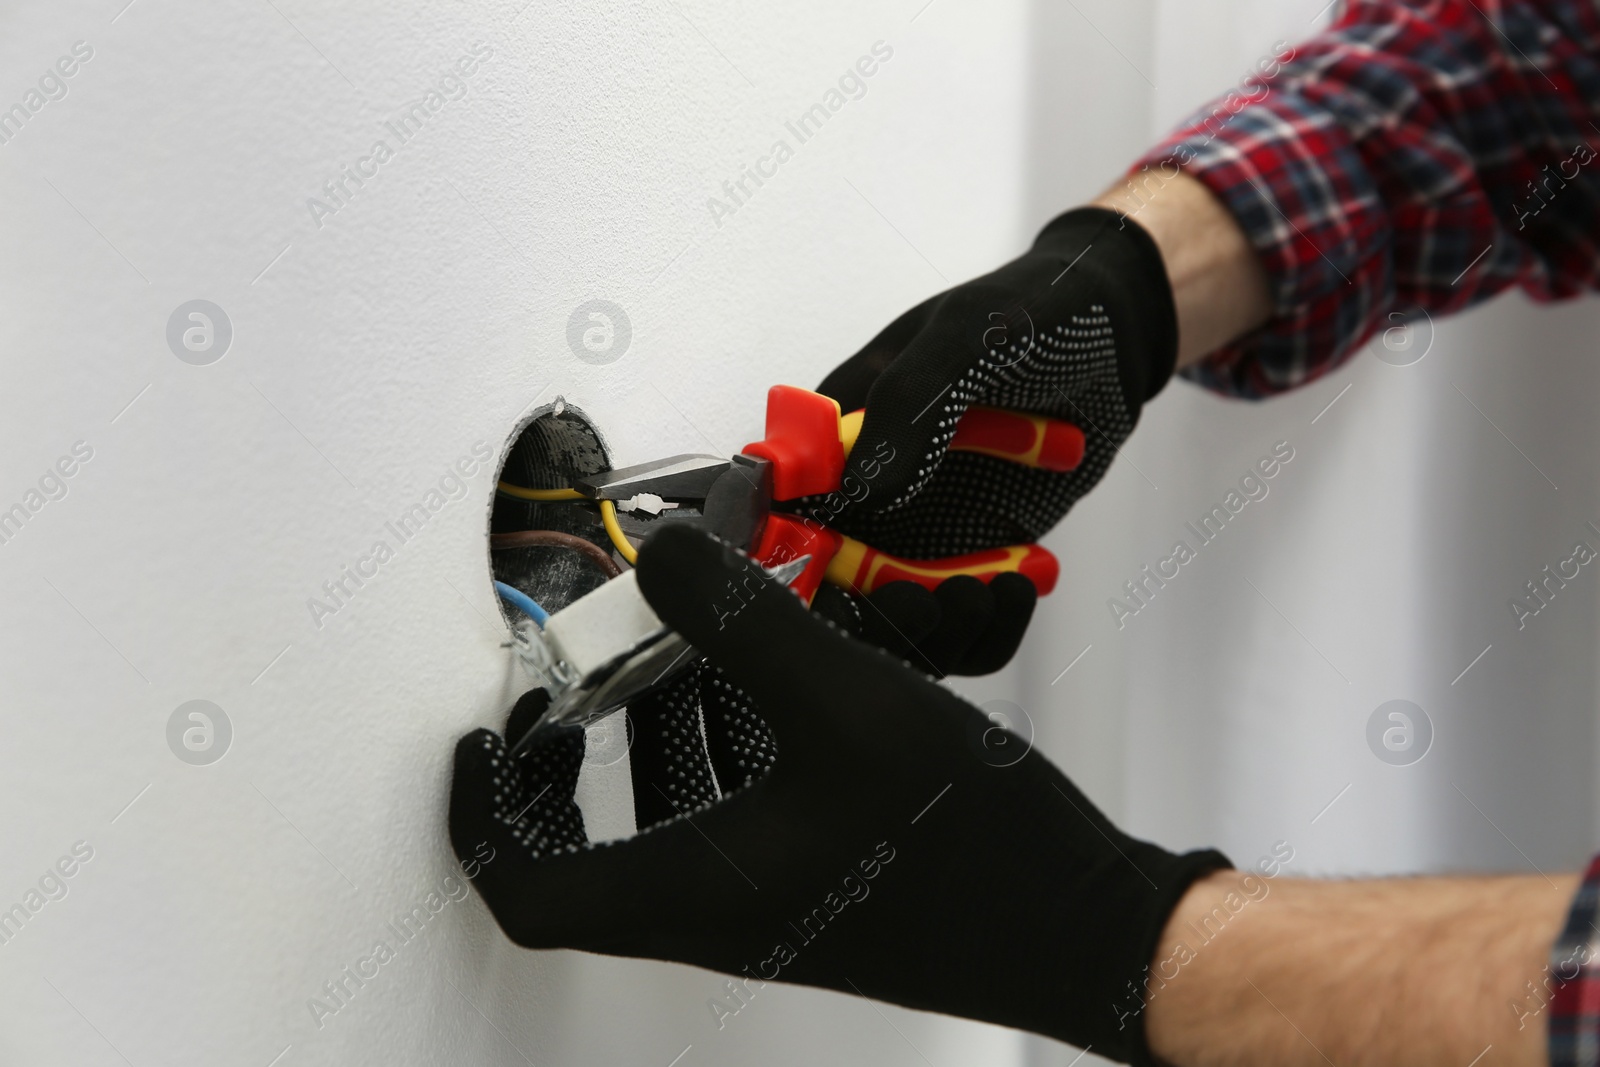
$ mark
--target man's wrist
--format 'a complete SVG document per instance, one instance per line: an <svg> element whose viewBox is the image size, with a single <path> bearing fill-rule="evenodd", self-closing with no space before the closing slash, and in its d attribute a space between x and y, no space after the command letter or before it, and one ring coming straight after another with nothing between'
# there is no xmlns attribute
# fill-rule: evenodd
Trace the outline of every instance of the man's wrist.
<svg viewBox="0 0 1600 1067"><path fill-rule="evenodd" d="M1177 368L1181 369L1264 324L1273 313L1268 278L1246 234L1228 210L1201 181L1179 171L1174 177L1140 177L1146 186L1141 196L1134 196L1122 185L1114 186L1092 202L1096 206L1106 208L1141 226L1158 247L1171 285L1178 324ZM1158 188L1149 188L1152 180L1159 180Z"/></svg>
<svg viewBox="0 0 1600 1067"><path fill-rule="evenodd" d="M1145 1012L1146 1039L1155 1057L1176 1067L1221 1066L1317 1067L1331 1061L1342 1067L1402 1063L1410 1067L1463 1067L1492 1044L1497 1067L1546 1063L1545 1025L1513 1010L1529 984L1540 985L1552 944L1577 885L1576 875L1326 881L1266 877L1255 872L1220 872L1195 883L1173 912L1151 965Z"/></svg>

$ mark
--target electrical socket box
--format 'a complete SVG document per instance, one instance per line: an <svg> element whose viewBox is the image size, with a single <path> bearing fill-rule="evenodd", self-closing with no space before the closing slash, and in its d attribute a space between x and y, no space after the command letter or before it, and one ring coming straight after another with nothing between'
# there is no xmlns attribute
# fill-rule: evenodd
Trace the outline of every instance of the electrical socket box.
<svg viewBox="0 0 1600 1067"><path fill-rule="evenodd" d="M611 463L599 431L584 414L557 398L556 403L527 422L510 445L498 479L511 485L541 489L570 487L577 478L610 469ZM604 584L607 578L593 561L567 547L543 545L521 548L491 548L491 577L525 592L552 614ZM497 491L491 513L490 534L532 530L550 530L583 538L610 555L614 550L594 509L573 506L568 502L529 501Z"/></svg>

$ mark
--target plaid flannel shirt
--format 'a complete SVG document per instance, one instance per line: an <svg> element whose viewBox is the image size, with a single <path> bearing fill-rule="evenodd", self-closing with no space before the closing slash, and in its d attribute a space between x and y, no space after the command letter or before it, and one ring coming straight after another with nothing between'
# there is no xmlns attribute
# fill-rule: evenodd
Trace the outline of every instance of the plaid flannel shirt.
<svg viewBox="0 0 1600 1067"><path fill-rule="evenodd" d="M1600 907L1600 856L1595 857L1586 870L1563 931L1552 948L1548 970L1541 987L1530 986L1521 1002L1513 1002L1513 1009L1525 1026L1548 1008L1548 1046L1552 1067L1590 1067L1600 1062L1600 929L1597 925L1597 911Z"/></svg>
<svg viewBox="0 0 1600 1067"><path fill-rule="evenodd" d="M1184 372L1208 388L1248 398L1269 395L1311 381L1338 365L1379 329L1464 309L1516 284L1537 300L1555 300L1597 287L1600 274L1600 115L1600 4L1595 0L1348 0L1327 32L1264 59L1238 89L1196 113L1134 167L1132 205L1159 194L1161 182L1178 168L1205 183L1241 222L1267 270L1275 313L1268 325Z"/></svg>
<svg viewBox="0 0 1600 1067"><path fill-rule="evenodd" d="M1243 397L1263 397L1309 382L1342 363L1378 329L1461 310L1516 285L1541 302L1570 297L1600 284L1600 0L1348 0L1326 33L1265 58L1235 91L1196 112L1131 171L1131 215L1180 169L1206 184L1240 222L1266 268L1275 312L1266 326L1183 373L1211 389ZM1600 1067L1600 856L1591 861L1542 985L1511 1006L1528 1026L1545 1019L1552 1067Z"/></svg>

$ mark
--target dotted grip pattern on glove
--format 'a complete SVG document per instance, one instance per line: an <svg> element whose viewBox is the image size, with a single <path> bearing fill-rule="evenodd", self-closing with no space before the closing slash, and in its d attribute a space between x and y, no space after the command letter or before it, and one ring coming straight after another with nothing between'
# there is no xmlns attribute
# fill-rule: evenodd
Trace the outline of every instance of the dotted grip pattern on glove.
<svg viewBox="0 0 1600 1067"><path fill-rule="evenodd" d="M776 759L776 747L769 729L748 698L708 664L700 663L689 667L618 714L625 716L637 828L643 830L698 812L766 775ZM513 757L501 736L489 735L487 757L491 775L493 817L532 859L590 848L582 813L574 799L576 783L587 753L585 730L573 727L549 730ZM521 737L548 707L549 699L544 689L525 692L507 719L505 737ZM593 758L615 759L608 746Z"/></svg>
<svg viewBox="0 0 1600 1067"><path fill-rule="evenodd" d="M1171 290L1159 249L1143 228L1111 211L1085 207L1062 216L1046 227L1028 253L994 272L936 296L901 316L818 387L848 411L865 406L866 416L844 480L854 491L809 500L800 509L877 548L907 558L930 559L1037 539L1058 522L1081 496L1098 482L1137 421L1140 407L1171 378L1177 351L1177 325ZM981 454L947 451L963 412L973 403L1045 415L1078 425L1087 439L1083 463L1066 474L1030 468ZM888 464L874 462L887 448L896 458Z"/></svg>

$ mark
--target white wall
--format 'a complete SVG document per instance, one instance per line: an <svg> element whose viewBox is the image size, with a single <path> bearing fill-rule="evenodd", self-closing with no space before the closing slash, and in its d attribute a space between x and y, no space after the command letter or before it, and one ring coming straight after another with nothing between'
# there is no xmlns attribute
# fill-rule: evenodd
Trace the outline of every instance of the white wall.
<svg viewBox="0 0 1600 1067"><path fill-rule="evenodd" d="M79 39L95 54L0 153L8 254L0 258L0 508L11 506L78 440L94 455L0 550L0 700L9 726L0 768L0 906L20 901L77 841L94 853L0 950L0 1061L23 1063L550 1063L1069 1062L1065 1046L807 990L772 987L719 1033L705 1004L721 982L693 969L510 948L475 898L448 905L319 1030L306 1003L451 872L442 812L453 738L500 719L517 685L486 576L487 475L481 473L319 630L305 604L480 441L497 450L524 413L562 394L598 420L619 463L679 450L732 451L755 433L768 384L813 381L904 306L1010 256L1049 215L1089 195L1189 104L1221 87L1319 4L1129 2L847 5L777 11L727 4L352 3L63 0L0 15L0 105L17 99ZM1594 307L1536 312L1505 302L1447 327L1423 363L1398 369L1365 357L1332 381L1269 406L1228 405L1176 384L1155 404L1111 477L1051 539L1066 567L1016 670L968 690L1023 702L1045 748L1130 828L1174 845L1216 842L1243 861L1287 837L1303 872L1574 864L1591 840L1593 598L1581 584L1518 635L1503 602L1592 516L1593 443L1586 435ZM1124 633L1110 629L1103 599L1278 438L1298 453L1267 499ZM305 205L477 41L493 48L470 84L319 229ZM895 56L720 228L705 204L879 39ZM1410 769L1379 765L1361 739L1369 709L1394 696L1421 702L1438 728L1434 753ZM179 362L164 339L168 315L194 297L219 303L235 329L230 351L207 367ZM625 307L633 341L614 364L581 363L565 341L569 313L596 297ZM220 762L191 767L168 749L167 720L193 698L223 707L235 736ZM1561 487L1554 491L1451 386L1469 396ZM1301 629L1305 641L1242 582L1247 576ZM1448 681L1491 641L1492 651L1454 688ZM598 777L585 783L597 805L618 796ZM1351 790L1313 826L1308 820L1347 781Z"/></svg>
<svg viewBox="0 0 1600 1067"><path fill-rule="evenodd" d="M10 104L79 39L94 55L0 152L7 253L0 260L0 507L16 502L78 440L94 455L0 552L0 699L9 725L0 765L0 903L18 902L76 841L93 855L0 951L0 1060L9 1063L596 1063L872 1062L1005 1061L1020 1044L1013 1034L805 991L772 989L719 1033L706 1003L721 981L704 971L511 948L475 897L449 904L320 1030L306 1002L363 955L452 871L443 810L454 737L500 720L521 680L509 664L486 566L489 477L481 471L336 614L315 628L306 603L480 441L497 450L529 407L563 395L597 419L620 463L688 449L729 453L756 434L770 383L812 383L903 307L1004 257L1024 238L1019 195L1026 181L1026 7L917 2L759 10L727 3L356 3L74 0L11 6L0 21L0 101ZM706 204L881 39L894 55L836 116L719 228ZM320 227L306 205L478 41L491 46L464 98L449 102ZM577 360L565 339L569 313L596 297L625 307L633 338L623 359L600 367ZM167 317L194 297L221 305L235 334L221 361L190 366L167 349ZM168 750L168 717L193 698L220 705L235 734L220 762L191 767Z"/></svg>

